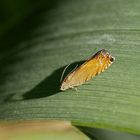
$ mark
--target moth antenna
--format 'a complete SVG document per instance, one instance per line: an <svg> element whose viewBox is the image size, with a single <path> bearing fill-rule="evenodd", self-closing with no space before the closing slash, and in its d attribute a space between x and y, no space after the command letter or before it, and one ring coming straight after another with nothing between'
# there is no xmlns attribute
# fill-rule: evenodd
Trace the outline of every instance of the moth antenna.
<svg viewBox="0 0 140 140"><path fill-rule="evenodd" d="M60 81L61 82L63 78L64 74L66 70L70 65L69 63L64 69L61 76Z"/></svg>
<svg viewBox="0 0 140 140"><path fill-rule="evenodd" d="M61 82L63 78L64 74L66 70L71 64L68 64L64 69L61 76L60 81ZM70 72L72 72L77 68L78 64L77 64L75 68Z"/></svg>

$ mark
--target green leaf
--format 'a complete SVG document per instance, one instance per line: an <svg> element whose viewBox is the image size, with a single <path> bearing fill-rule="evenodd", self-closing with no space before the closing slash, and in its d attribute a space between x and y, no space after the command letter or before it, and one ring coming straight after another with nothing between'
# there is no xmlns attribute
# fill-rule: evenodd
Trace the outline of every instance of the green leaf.
<svg viewBox="0 0 140 140"><path fill-rule="evenodd" d="M140 134L140 98L139 94L140 88L139 84L140 82L140 62L139 64L140 56L140 38L140 16L139 1L123 0L113 1L115 0L106 0L102 1L96 0L83 0L71 1L65 0L53 4L52 8L46 10L28 18L18 26L17 26L10 32L2 37L0 43L1 48L0 49L0 101L0 120L7 120L43 119L48 120L55 119L71 121L74 125L102 128L106 128ZM108 50L116 59L113 65L106 71L87 83L77 88L77 91L69 90L62 92L59 90L60 84L60 77L65 66L72 63L76 64L90 57L95 53L102 48Z"/></svg>

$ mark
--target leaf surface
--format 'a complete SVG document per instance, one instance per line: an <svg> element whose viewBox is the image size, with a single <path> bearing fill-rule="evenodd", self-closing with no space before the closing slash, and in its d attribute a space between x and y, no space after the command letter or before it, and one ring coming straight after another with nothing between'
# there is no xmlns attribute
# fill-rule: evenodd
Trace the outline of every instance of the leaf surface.
<svg viewBox="0 0 140 140"><path fill-rule="evenodd" d="M112 0L99 1L97 0L90 0L86 1L82 0L72 1L65 0L54 5L50 9L33 16L26 20L20 25L14 28L12 32L6 35L1 38L0 61L0 107L0 120L7 120L46 119L48 120L56 119L72 121L73 125L78 125L103 128L107 128L140 134L140 94L140 77L139 71L140 71L140 23L140 16L139 1L121 0L116 1ZM90 57L99 50L104 48L109 51L116 59L116 60L109 69L82 86L78 87L77 91L69 90L62 92L59 90L60 86L60 77L65 66L71 63L77 64Z"/></svg>

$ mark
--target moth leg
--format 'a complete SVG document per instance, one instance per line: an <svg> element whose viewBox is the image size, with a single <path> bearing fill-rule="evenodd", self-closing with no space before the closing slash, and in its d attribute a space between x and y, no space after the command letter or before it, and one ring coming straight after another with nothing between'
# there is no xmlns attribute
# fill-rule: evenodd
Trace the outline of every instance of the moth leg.
<svg viewBox="0 0 140 140"><path fill-rule="evenodd" d="M78 91L76 87L72 88L76 91Z"/></svg>
<svg viewBox="0 0 140 140"><path fill-rule="evenodd" d="M77 88L73 86L70 87L70 88L75 91L77 91Z"/></svg>

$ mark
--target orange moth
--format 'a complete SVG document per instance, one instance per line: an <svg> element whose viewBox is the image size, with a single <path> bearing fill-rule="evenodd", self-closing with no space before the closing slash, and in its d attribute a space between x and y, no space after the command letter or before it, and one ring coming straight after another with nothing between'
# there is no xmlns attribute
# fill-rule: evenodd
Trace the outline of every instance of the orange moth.
<svg viewBox="0 0 140 140"><path fill-rule="evenodd" d="M102 72L106 69L112 64L115 59L115 58L110 55L106 50L103 49L97 52L97 53L87 60L81 65L67 75L62 82L60 89L60 90L64 91L70 88L73 88L83 84L87 81L88 81L92 78L96 76L98 74Z"/></svg>

